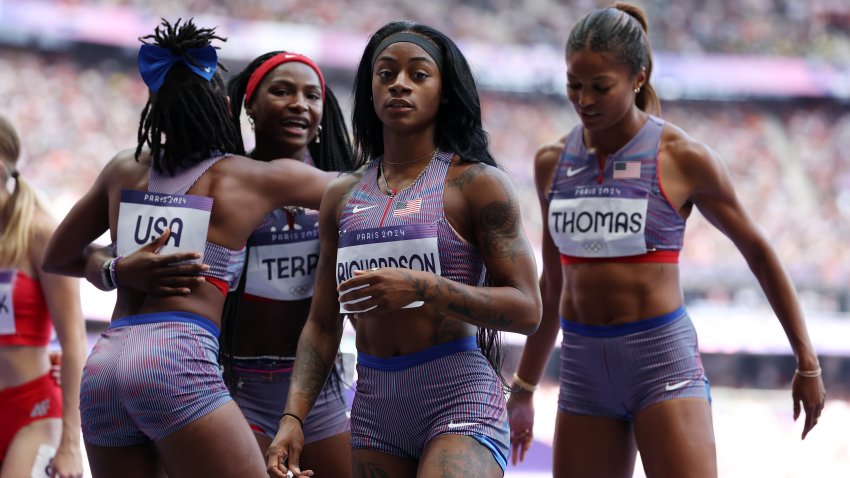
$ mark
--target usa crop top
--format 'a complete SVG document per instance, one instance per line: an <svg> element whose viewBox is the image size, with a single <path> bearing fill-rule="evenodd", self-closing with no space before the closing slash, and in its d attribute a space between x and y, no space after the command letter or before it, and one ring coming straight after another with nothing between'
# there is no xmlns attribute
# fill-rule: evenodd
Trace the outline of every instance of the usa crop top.
<svg viewBox="0 0 850 478"><path fill-rule="evenodd" d="M225 295L240 275L245 262L245 248L234 250L212 243L206 242L203 262L211 267L203 275L210 283L216 287ZM217 154L189 168L182 170L172 177L158 173L154 169L150 170L148 189L151 192L170 194L183 194L211 167L219 161L229 156L229 154Z"/></svg>
<svg viewBox="0 0 850 478"><path fill-rule="evenodd" d="M561 263L566 264L589 262L661 262L676 263L683 243L685 221L670 202L660 182L658 153L664 121L651 115L636 135L616 153L603 158L585 148L581 126L575 127L568 136L558 164L549 198L548 226L551 235L561 254Z"/></svg>

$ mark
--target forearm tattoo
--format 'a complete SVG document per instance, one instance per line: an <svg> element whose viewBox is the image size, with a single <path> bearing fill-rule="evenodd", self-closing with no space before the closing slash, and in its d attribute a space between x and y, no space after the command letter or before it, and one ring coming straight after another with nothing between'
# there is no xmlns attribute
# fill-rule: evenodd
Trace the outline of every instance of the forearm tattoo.
<svg viewBox="0 0 850 478"><path fill-rule="evenodd" d="M406 280L413 289L417 299L425 302L429 302L436 298L438 291L438 285L431 285L427 279L418 279L408 270L403 270L403 274Z"/></svg>
<svg viewBox="0 0 850 478"><path fill-rule="evenodd" d="M474 294L445 278L440 278L439 282L445 289L448 295L446 309L451 312L465 318L469 322L488 328L500 330L510 325L512 321L502 313L493 309L493 305L489 294L494 292L488 288L476 288Z"/></svg>
<svg viewBox="0 0 850 478"><path fill-rule="evenodd" d="M299 383L299 395L308 403L311 410L327 379L327 376L331 369L332 364L325 360L320 350L313 345L309 340L302 335L299 341L298 351L295 369L293 373L293 382Z"/></svg>

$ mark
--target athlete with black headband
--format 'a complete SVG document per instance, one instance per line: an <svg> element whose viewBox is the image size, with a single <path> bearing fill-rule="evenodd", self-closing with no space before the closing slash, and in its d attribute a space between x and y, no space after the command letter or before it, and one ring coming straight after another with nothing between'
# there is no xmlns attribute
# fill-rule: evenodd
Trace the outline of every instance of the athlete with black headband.
<svg viewBox="0 0 850 478"><path fill-rule="evenodd" d="M502 382L498 372L498 331L502 330L528 334L536 329L541 311L534 259L522 229L519 206L510 182L492 158L482 126L479 99L469 66L454 42L433 28L409 22L393 22L382 27L370 38L357 71L354 92L353 129L361 169L330 184L320 212L320 256L312 306L299 345L286 410L266 461L272 476L301 475L302 422L316 400L333 365L341 337L343 313L355 317L358 382L351 418L353 476L444 476L445 471L477 477L502 477L508 457L509 435Z"/></svg>
<svg viewBox="0 0 850 478"><path fill-rule="evenodd" d="M152 93L142 113L135 158L122 152L106 166L89 192L73 207L52 238L45 254L44 269L74 276L84 276L92 241L109 230L119 256L103 263L101 281L119 289L111 324L95 345L84 369L81 393L82 430L94 476L161 476L163 467L168 476L264 476L265 468L250 428L225 387L218 364L218 337L225 295L243 267L245 242L270 211L289 204L317 208L324 185L337 176L289 159L263 162L244 157L241 136L231 119L212 41L221 38L211 29L199 28L191 21L173 24L165 21L150 35L143 37L139 57L140 74ZM116 274L123 257L155 240L164 253L176 252L190 258L203 251L202 281L187 295L160 296L141 293L123 285Z"/></svg>

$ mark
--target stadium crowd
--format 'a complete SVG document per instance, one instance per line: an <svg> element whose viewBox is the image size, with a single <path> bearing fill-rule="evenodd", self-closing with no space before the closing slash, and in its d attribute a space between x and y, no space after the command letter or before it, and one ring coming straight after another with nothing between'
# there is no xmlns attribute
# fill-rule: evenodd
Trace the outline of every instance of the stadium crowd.
<svg viewBox="0 0 850 478"><path fill-rule="evenodd" d="M663 102L664 116L715 148L730 169L742 200L772 240L800 289L806 306L820 310L847 312L850 277L850 251L844 245L850 232L850 157L842 153L850 150L850 113L838 103L797 101L781 102ZM19 50L0 49L0 107L23 133L25 160L21 169L47 196L57 215L62 215L90 185L112 151L128 147L127 138L135 138L139 105L144 104L146 91L133 68L114 62L82 60L72 56L52 54L45 56ZM484 124L489 133L495 156L513 176L524 210L527 233L537 249L543 226L532 181L532 159L538 144L560 137L578 121L570 107L562 96L514 95L483 92ZM693 214L682 257L684 285L691 298L731 304L764 306L741 257L726 238L710 228L698 214ZM346 112L350 105L348 84L333 85Z"/></svg>
<svg viewBox="0 0 850 478"><path fill-rule="evenodd" d="M387 18L412 19L437 26L457 40L476 40L501 44L527 44L542 43L562 47L569 28L583 12L612 3L608 0L571 0L567 2L544 0L437 0L429 2L414 0L375 0L364 2L349 0L327 0L319 2L300 0L245 0L238 2L223 0L188 0L181 2L166 0L98 0L96 4L131 8L154 16L177 17L193 12L248 20L271 21L313 25L355 32L372 32ZM652 21L650 37L656 51L695 53L765 54L810 57L845 65L850 60L850 3L843 0L727 0L707 2L699 0L644 0L636 3L643 5ZM95 4L94 0L49 0L61 4Z"/></svg>

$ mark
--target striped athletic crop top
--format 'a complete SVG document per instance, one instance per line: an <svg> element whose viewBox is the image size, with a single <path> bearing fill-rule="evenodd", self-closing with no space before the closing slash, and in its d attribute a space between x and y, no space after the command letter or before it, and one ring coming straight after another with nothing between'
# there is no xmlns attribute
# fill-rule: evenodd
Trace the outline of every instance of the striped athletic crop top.
<svg viewBox="0 0 850 478"><path fill-rule="evenodd" d="M246 282L243 299L256 302L275 301L291 301L307 299L313 296L313 285L319 254L318 221L318 211L301 208L286 208L276 210L267 215L263 223L248 240L249 250L245 268Z"/></svg>
<svg viewBox="0 0 850 478"><path fill-rule="evenodd" d="M216 287L225 295L241 274L245 261L245 248L234 250L212 243L206 242L203 258L204 262L210 267L203 275L210 283ZM219 161L230 155L226 153L221 153L204 160L193 166L183 170L172 176L163 175L151 168L148 185L148 191L167 194L184 194L211 167Z"/></svg>
<svg viewBox="0 0 850 478"><path fill-rule="evenodd" d="M0 346L45 346L49 344L53 329L45 296L39 281L16 269L0 269Z"/></svg>
<svg viewBox="0 0 850 478"><path fill-rule="evenodd" d="M561 264L591 262L659 262L676 263L683 243L685 221L671 204L662 187L658 167L658 153L664 120L650 115L646 122L634 137L616 153L603 158L585 148L582 127L578 126L569 133L554 176L552 189L549 194L548 229L561 254Z"/></svg>
<svg viewBox="0 0 850 478"><path fill-rule="evenodd" d="M391 198L378 186L378 175L381 158L372 160L344 206L339 225L339 241L337 259L337 284L352 277L355 270L364 270L376 267L398 267L431 272L451 280L468 285L484 285L486 270L482 256L477 247L460 237L445 217L443 197L446 174L455 153L438 151L417 181Z"/></svg>
<svg viewBox="0 0 850 478"><path fill-rule="evenodd" d="M248 241L248 255L245 267L246 283L242 299L254 302L293 301L311 298L313 294L313 286L319 251L318 228L318 211L297 207L289 207L276 210L266 215L263 224L254 231ZM308 150L303 161L307 165L316 166Z"/></svg>

